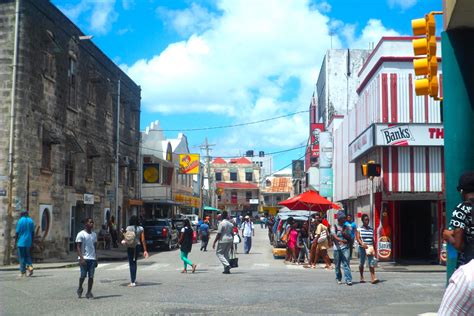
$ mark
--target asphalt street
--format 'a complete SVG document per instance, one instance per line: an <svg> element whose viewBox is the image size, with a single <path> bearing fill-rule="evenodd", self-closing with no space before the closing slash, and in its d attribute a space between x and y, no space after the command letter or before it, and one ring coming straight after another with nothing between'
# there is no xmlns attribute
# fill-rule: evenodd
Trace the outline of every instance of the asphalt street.
<svg viewBox="0 0 474 316"><path fill-rule="evenodd" d="M139 260L137 283L138 287L128 288L129 278L128 261L101 263L96 271L94 290L95 300L78 299L75 293L77 288L79 268L36 270L32 277L19 279L17 271L0 272L0 315L296 315L334 314L399 315L414 315L437 312L444 291L445 273L418 273L382 272L377 275L382 282L376 285L359 283L358 271L352 270L354 286L337 285L333 271L305 269L301 266L284 264L282 260L274 260L265 230L257 226L251 253L247 255L239 254L239 268L233 269L231 275L224 275L210 243L209 252L200 252L197 243L188 257L198 265L196 273L181 274L182 266L177 249L167 252L155 252L146 260Z"/></svg>

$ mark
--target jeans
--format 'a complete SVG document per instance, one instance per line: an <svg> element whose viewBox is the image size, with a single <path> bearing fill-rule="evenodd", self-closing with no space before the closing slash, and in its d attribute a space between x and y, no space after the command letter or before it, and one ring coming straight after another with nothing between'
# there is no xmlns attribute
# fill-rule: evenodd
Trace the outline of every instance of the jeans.
<svg viewBox="0 0 474 316"><path fill-rule="evenodd" d="M368 256L366 253L366 249L360 246L359 245L360 262L359 266L362 267L364 267L366 260L368 260L368 266L372 268L376 266L377 262L374 255Z"/></svg>
<svg viewBox="0 0 474 316"><path fill-rule="evenodd" d="M96 260L92 259L85 259L85 263L84 265L80 265L80 278L83 279L87 277L88 275L89 279L93 279L95 271L96 264Z"/></svg>
<svg viewBox="0 0 474 316"><path fill-rule="evenodd" d="M208 242L209 240L209 236L202 235L201 240L201 246L200 250L202 250L206 251L207 249Z"/></svg>
<svg viewBox="0 0 474 316"><path fill-rule="evenodd" d="M299 262L303 261L304 263L305 254L309 263L309 250L307 244L307 239L305 238L306 239L302 239L303 247L301 250L300 248L298 260Z"/></svg>
<svg viewBox="0 0 474 316"><path fill-rule="evenodd" d="M229 262L228 262L231 249L233 245L233 243L232 242L226 243L219 242L217 246L216 253L217 256L221 263L223 264L224 268L228 268L229 266Z"/></svg>
<svg viewBox="0 0 474 316"><path fill-rule="evenodd" d="M131 278L131 283L135 283L136 280L137 268L138 246L134 247L136 248L127 248L127 253L128 257L130 274Z"/></svg>
<svg viewBox="0 0 474 316"><path fill-rule="evenodd" d="M244 236L244 253L247 254L249 253L252 245L252 237L250 237Z"/></svg>
<svg viewBox="0 0 474 316"><path fill-rule="evenodd" d="M348 282L352 282L352 277L349 262L349 256L350 252L349 248L346 248L338 250L334 250L334 259L336 278L338 281L342 281L341 264L342 264L344 272L344 275L346 283Z"/></svg>
<svg viewBox="0 0 474 316"><path fill-rule="evenodd" d="M21 273L26 273L26 267L31 266L32 266L32 260L30 252L30 247L18 247L18 256L20 265L20 269Z"/></svg>
<svg viewBox="0 0 474 316"><path fill-rule="evenodd" d="M185 271L187 269L187 265L191 266L192 268L193 264L188 258L188 252L185 252L181 250L180 253L181 260L183 261L184 265L184 269Z"/></svg>

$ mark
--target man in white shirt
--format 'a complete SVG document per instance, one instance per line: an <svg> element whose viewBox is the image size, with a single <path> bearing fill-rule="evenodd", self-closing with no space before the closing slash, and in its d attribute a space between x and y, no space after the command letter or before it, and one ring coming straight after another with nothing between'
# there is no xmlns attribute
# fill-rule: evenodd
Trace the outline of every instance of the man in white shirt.
<svg viewBox="0 0 474 316"><path fill-rule="evenodd" d="M86 296L89 299L93 299L94 297L92 293L93 280L95 269L97 265L96 249L97 239L96 233L92 231L94 224L92 218L86 218L85 222L85 227L82 231L77 234L76 241L76 249L78 254L78 258L80 263L80 273L79 286L77 290L77 294L80 299L82 297L83 289L83 284L86 277L88 274L88 286Z"/></svg>
<svg viewBox="0 0 474 316"><path fill-rule="evenodd" d="M231 268L229 263L230 253L233 243L233 235L232 231L233 229L233 225L228 219L228 215L227 211L223 211L221 216L222 220L219 224L217 234L213 244L213 249L215 249L217 242L218 244L216 251L216 255L223 265L224 269L223 274L230 274L230 268Z"/></svg>
<svg viewBox="0 0 474 316"><path fill-rule="evenodd" d="M463 265L454 272L449 281L449 284L446 290L437 315L443 316L448 315L474 315L474 300L473 296L474 280L474 258L468 264Z"/></svg>
<svg viewBox="0 0 474 316"><path fill-rule="evenodd" d="M244 253L247 254L249 253L251 248L252 242L252 236L254 236L254 226L252 222L250 221L250 217L247 215L244 220L242 227L242 234L244 238Z"/></svg>

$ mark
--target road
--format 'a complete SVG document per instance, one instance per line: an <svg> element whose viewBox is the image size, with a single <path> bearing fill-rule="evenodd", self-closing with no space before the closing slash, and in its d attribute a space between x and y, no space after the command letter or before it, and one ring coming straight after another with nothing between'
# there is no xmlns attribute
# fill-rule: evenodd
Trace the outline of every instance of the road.
<svg viewBox="0 0 474 316"><path fill-rule="evenodd" d="M17 272L0 272L0 315L166 315L170 314L189 315L299 315L329 314L414 315L436 311L443 296L445 273L413 273L385 272L377 274L382 283L375 285L358 283L358 275L353 268L354 286L338 285L335 281L334 271L304 269L300 266L285 265L282 260L273 259L265 231L257 226L251 254L239 254L239 268L232 270L232 274L223 276L221 266L212 250L212 243L209 252L199 252L199 245L195 245L189 257L198 267L195 274L181 274L182 264L179 258L179 251L155 252L146 260L139 261L137 282L139 286L132 288L127 287L129 280L128 262L101 263L96 271L94 290L95 300L78 299L75 293L78 281L79 268L36 270L33 277L20 279Z"/></svg>

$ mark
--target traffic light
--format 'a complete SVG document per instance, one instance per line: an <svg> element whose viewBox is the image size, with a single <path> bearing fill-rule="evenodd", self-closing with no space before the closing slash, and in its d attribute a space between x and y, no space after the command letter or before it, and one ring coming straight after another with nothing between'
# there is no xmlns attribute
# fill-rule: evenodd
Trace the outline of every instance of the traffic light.
<svg viewBox="0 0 474 316"><path fill-rule="evenodd" d="M366 164L362 164L361 167L362 175L366 177L367 177L367 171L368 167L367 169L368 165Z"/></svg>
<svg viewBox="0 0 474 316"><path fill-rule="evenodd" d="M369 161L368 163L364 164L361 165L361 171L363 176L368 177L379 177L381 174L381 165L376 163L373 161Z"/></svg>
<svg viewBox="0 0 474 316"><path fill-rule="evenodd" d="M442 13L440 12L431 12L423 18L412 20L412 28L414 36L425 36L412 41L415 56L424 56L413 60L414 71L416 76L423 76L423 78L415 79L415 91L416 95L428 95L438 99L438 95L439 87L437 74L438 70L438 66L436 54L437 45L436 38L436 25L434 15Z"/></svg>

